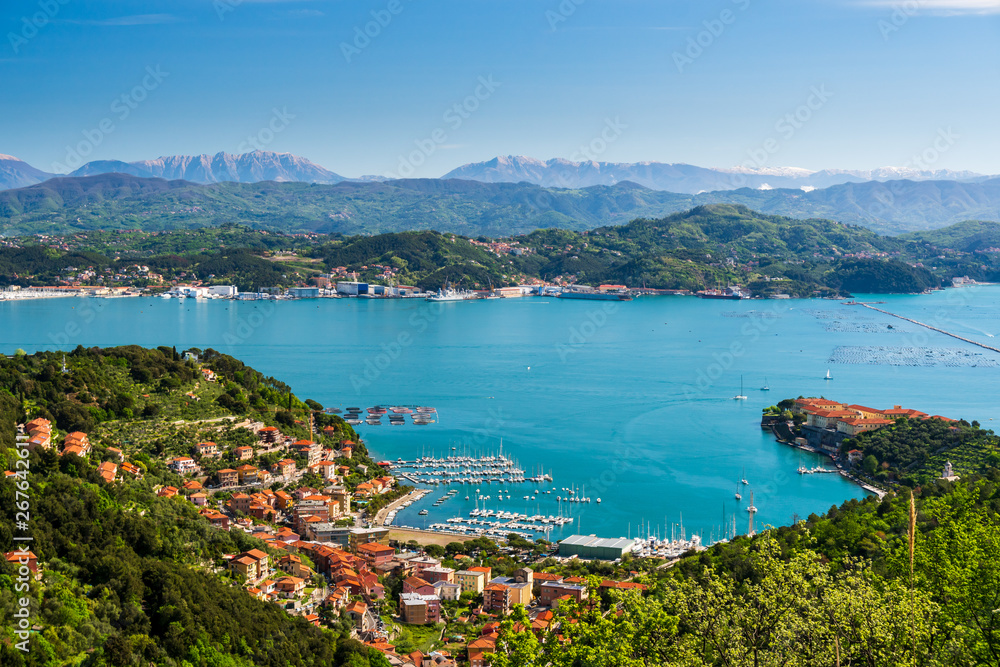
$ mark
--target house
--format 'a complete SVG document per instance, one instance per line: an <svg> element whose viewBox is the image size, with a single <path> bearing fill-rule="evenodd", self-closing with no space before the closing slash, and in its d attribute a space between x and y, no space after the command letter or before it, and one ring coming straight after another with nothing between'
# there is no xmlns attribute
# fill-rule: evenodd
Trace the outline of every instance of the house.
<svg viewBox="0 0 1000 667"><path fill-rule="evenodd" d="M380 564L390 561L395 553L395 549L386 545L375 542L369 542L356 545L355 553L366 561L369 567L374 567Z"/></svg>
<svg viewBox="0 0 1000 667"><path fill-rule="evenodd" d="M245 556L232 559L229 564L231 570L235 573L244 577L247 582L255 582L259 577L258 567L256 559Z"/></svg>
<svg viewBox="0 0 1000 667"><path fill-rule="evenodd" d="M119 463L124 461L124 454L121 449L113 447L108 447L106 450L109 456L110 456L119 462Z"/></svg>
<svg viewBox="0 0 1000 667"><path fill-rule="evenodd" d="M275 589L278 595L283 598L288 599L299 597L305 589L305 582L302 578L291 576L278 578L275 583Z"/></svg>
<svg viewBox="0 0 1000 667"><path fill-rule="evenodd" d="M282 490L275 491L276 507L282 510L286 510L292 507L293 503L292 496Z"/></svg>
<svg viewBox="0 0 1000 667"><path fill-rule="evenodd" d="M487 667L488 663L485 655L494 653L496 648L496 639L491 636L482 636L468 644L467 650L470 667Z"/></svg>
<svg viewBox="0 0 1000 667"><path fill-rule="evenodd" d="M108 462L103 462L99 465L97 470L99 474L105 482L110 483L115 481L117 470L117 466L114 462L106 461Z"/></svg>
<svg viewBox="0 0 1000 667"><path fill-rule="evenodd" d="M255 549L235 555L230 562L230 568L246 577L248 582L256 583L259 580L270 574L270 565L269 556L265 553L256 549Z"/></svg>
<svg viewBox="0 0 1000 667"><path fill-rule="evenodd" d="M346 613L353 621L356 629L360 632L368 632L375 629L376 625L375 619L368 608L367 604L361 601L356 601L349 604L345 609Z"/></svg>
<svg viewBox="0 0 1000 667"><path fill-rule="evenodd" d="M260 480L258 468L250 465L246 464L237 468L236 471L238 475L239 482L241 485L250 484L257 484Z"/></svg>
<svg viewBox="0 0 1000 667"><path fill-rule="evenodd" d="M254 499L249 495L242 493L235 493L228 502L229 509L247 514L251 505L254 504Z"/></svg>
<svg viewBox="0 0 1000 667"><path fill-rule="evenodd" d="M165 486L157 491L157 496L170 498L178 495L179 491L176 487L170 486Z"/></svg>
<svg viewBox="0 0 1000 667"><path fill-rule="evenodd" d="M24 424L24 433L31 434L39 430L44 430L51 433L51 423L49 420L42 418L36 418Z"/></svg>
<svg viewBox="0 0 1000 667"><path fill-rule="evenodd" d="M322 446L318 443L308 440L299 440L292 444L289 449L296 455L305 458L310 465L319 461L322 453Z"/></svg>
<svg viewBox="0 0 1000 667"><path fill-rule="evenodd" d="M855 449L853 449L848 452L848 460L852 465L856 465L862 461L864 456L862 451Z"/></svg>
<svg viewBox="0 0 1000 667"><path fill-rule="evenodd" d="M404 623L417 625L432 624L440 621L440 598L433 594L424 595L417 593L405 593L400 594L400 611Z"/></svg>
<svg viewBox="0 0 1000 667"><path fill-rule="evenodd" d="M483 592L483 610L490 612L496 612L504 615L510 612L511 608L511 602L510 589L503 583L491 583L485 586Z"/></svg>
<svg viewBox="0 0 1000 667"><path fill-rule="evenodd" d="M47 431L36 431L35 433L28 436L27 443L27 447L30 451L36 448L48 449L51 448L51 434Z"/></svg>
<svg viewBox="0 0 1000 667"><path fill-rule="evenodd" d="M385 493L390 490L395 482L394 478L390 476L383 476L371 480L371 483L374 489L380 494Z"/></svg>
<svg viewBox="0 0 1000 667"><path fill-rule="evenodd" d="M333 481L337 479L337 464L334 462L326 460L322 460L309 465L310 470L324 479L328 481Z"/></svg>
<svg viewBox="0 0 1000 667"><path fill-rule="evenodd" d="M279 569L289 573L294 576L306 579L312 577L315 572L308 566L302 563L300 557L294 554L287 554L280 559L279 564Z"/></svg>
<svg viewBox="0 0 1000 667"><path fill-rule="evenodd" d="M290 478L296 473L296 466L295 461L289 458L286 458L274 464L272 470L273 474L280 476L286 479Z"/></svg>
<svg viewBox="0 0 1000 667"><path fill-rule="evenodd" d="M471 591L477 594L482 593L485 587L486 577L484 571L476 571L471 570L459 570L454 573L454 582L460 585L462 592Z"/></svg>
<svg viewBox="0 0 1000 667"><path fill-rule="evenodd" d="M124 474L128 474L136 478L141 479L143 475L141 468L129 462L123 462L120 467L121 472Z"/></svg>
<svg viewBox="0 0 1000 667"><path fill-rule="evenodd" d="M433 585L435 589L435 594L442 600L457 600L460 598L462 590L460 585L456 583L447 581L436 581Z"/></svg>
<svg viewBox="0 0 1000 667"><path fill-rule="evenodd" d="M607 590L634 590L640 593L644 593L648 591L648 586L637 582L609 580L603 580L600 585L600 589Z"/></svg>
<svg viewBox="0 0 1000 667"><path fill-rule="evenodd" d="M432 584L416 576L411 576L404 579L402 589L404 593L415 593L423 595L434 595L436 591Z"/></svg>
<svg viewBox="0 0 1000 667"><path fill-rule="evenodd" d="M167 467L182 475L197 471L199 467L192 457L183 457L176 457L170 460Z"/></svg>
<svg viewBox="0 0 1000 667"><path fill-rule="evenodd" d="M207 494L203 492L197 492L190 495L189 500L195 505L201 507L207 505Z"/></svg>
<svg viewBox="0 0 1000 667"><path fill-rule="evenodd" d="M202 443L195 444L195 450L197 454L203 457L214 457L220 455L219 446L213 442L206 442Z"/></svg>
<svg viewBox="0 0 1000 667"><path fill-rule="evenodd" d="M38 574L38 564L36 555L29 551L12 551L5 554L6 561L18 568L25 565L31 573Z"/></svg>
<svg viewBox="0 0 1000 667"><path fill-rule="evenodd" d="M499 589L493 589L493 598L504 606L497 608L502 609L504 613L508 612L513 605L519 604L527 607L533 599L534 572L528 568L521 568L515 572L514 577L498 577L491 580L484 590L484 607L486 607L487 593L492 585L502 585L505 589L505 594L501 595Z"/></svg>
<svg viewBox="0 0 1000 667"><path fill-rule="evenodd" d="M557 599L567 595L579 602L588 598L588 592L586 587L581 585L564 582L543 582L540 587L539 605L553 607L553 602Z"/></svg>
<svg viewBox="0 0 1000 667"><path fill-rule="evenodd" d="M411 565L413 569L413 574L418 576L426 569L439 567L442 563L438 560L428 556L419 556L421 557L412 558L408 561Z"/></svg>
<svg viewBox="0 0 1000 667"><path fill-rule="evenodd" d="M442 581L449 582L454 582L454 570L450 568L437 566L438 567L427 567L414 574L418 574L421 578L432 584Z"/></svg>
<svg viewBox="0 0 1000 667"><path fill-rule="evenodd" d="M237 486L239 483L239 474L236 470L230 469L221 469L216 474L220 488L225 488Z"/></svg>
<svg viewBox="0 0 1000 667"><path fill-rule="evenodd" d="M71 453L81 456L88 456L91 450L91 446L87 435L81 432L74 432L67 435L64 439L62 452L64 455ZM33 436L43 435L44 431L40 431ZM29 440L29 444L33 441Z"/></svg>
<svg viewBox="0 0 1000 667"><path fill-rule="evenodd" d="M216 510L211 510L206 508L202 508L201 513L213 526L225 530L229 530L230 524L229 518L224 514Z"/></svg>
<svg viewBox="0 0 1000 667"><path fill-rule="evenodd" d="M246 446L241 446L233 449L233 453L235 460L240 461L248 460L252 459L254 455L254 451L252 447Z"/></svg>
<svg viewBox="0 0 1000 667"><path fill-rule="evenodd" d="M331 499L330 508L330 513L331 517L338 516L343 516L350 513L351 494L344 486L334 486L326 488Z"/></svg>

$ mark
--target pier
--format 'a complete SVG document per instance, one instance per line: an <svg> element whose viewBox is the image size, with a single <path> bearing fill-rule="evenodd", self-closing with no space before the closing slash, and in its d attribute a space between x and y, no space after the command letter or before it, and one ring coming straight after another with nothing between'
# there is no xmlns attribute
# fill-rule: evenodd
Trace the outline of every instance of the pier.
<svg viewBox="0 0 1000 667"><path fill-rule="evenodd" d="M1000 353L1000 348L995 347L970 339L961 336L928 324L875 307L866 303L858 302L856 305L861 305L868 309L888 315L911 323L973 345L995 352Z"/></svg>

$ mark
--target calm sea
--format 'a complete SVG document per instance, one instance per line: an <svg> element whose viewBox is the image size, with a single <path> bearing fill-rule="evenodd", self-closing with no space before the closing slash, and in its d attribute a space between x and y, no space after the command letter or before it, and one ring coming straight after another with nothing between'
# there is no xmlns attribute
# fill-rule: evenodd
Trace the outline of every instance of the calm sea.
<svg viewBox="0 0 1000 667"><path fill-rule="evenodd" d="M875 312L830 301L709 301L686 297L644 297L622 304L533 298L442 304L406 300L307 300L271 303L146 299L61 299L0 303L0 348L5 352L128 344L216 348L290 384L297 394L336 407L396 404L427 405L438 408L440 422L426 427L358 426L375 455L389 459L457 453L496 454L501 447L530 473L543 469L554 476L552 484L510 487L511 500L498 503L499 486L483 488L492 508L534 514L573 513L577 521L551 537L575 533L634 537L640 525L664 535L683 519L685 530L716 538L735 516L739 532L747 528L746 499L753 490L757 526L785 524L864 493L838 475L798 475L795 470L821 461L780 445L758 427L761 410L785 397L820 395L881 408L898 404L936 414L988 423L999 418L1000 355ZM918 296L869 297L883 308L989 344L1000 331L1000 287L979 287ZM421 526L467 512L475 506L475 487L461 486L458 497L434 509L430 504L449 488L441 487L399 515L397 524ZM571 486L593 499L589 505L560 506L555 497ZM738 507L733 495L743 475L751 482ZM522 499L536 488L555 490L529 502Z"/></svg>

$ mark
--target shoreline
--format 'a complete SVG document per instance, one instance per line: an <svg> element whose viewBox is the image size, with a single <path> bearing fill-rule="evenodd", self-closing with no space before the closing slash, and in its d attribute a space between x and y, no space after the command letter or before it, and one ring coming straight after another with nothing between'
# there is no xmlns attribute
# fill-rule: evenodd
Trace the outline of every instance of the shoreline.
<svg viewBox="0 0 1000 667"><path fill-rule="evenodd" d="M846 470L842 468L840 464L835 461L836 473L845 479L855 484L864 490L877 496L880 500L886 496L889 492L879 489L864 482L852 475ZM803 451L832 458L828 452L825 452L809 446L801 445L781 439L775 431L772 425L765 426L774 437L776 443L780 444Z"/></svg>

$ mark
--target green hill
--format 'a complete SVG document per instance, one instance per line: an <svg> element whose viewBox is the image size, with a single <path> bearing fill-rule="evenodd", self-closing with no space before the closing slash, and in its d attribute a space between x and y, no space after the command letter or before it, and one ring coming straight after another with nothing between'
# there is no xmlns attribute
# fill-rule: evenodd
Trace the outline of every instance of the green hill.
<svg viewBox="0 0 1000 667"><path fill-rule="evenodd" d="M394 282L433 290L448 282L478 290L536 279L594 284L611 283L639 287L697 290L729 284L749 285L756 295L783 293L800 296L845 294L851 292L921 292L961 274L985 279L1000 272L996 259L937 249L915 241L881 236L865 228L821 219L802 220L758 213L740 205L712 204L657 219L641 218L619 226L606 226L584 231L552 228L496 239L430 231L392 232L371 236L289 235L226 224L221 227L165 232L80 232L59 242L60 250L29 245L25 248L0 248L0 284L54 284L68 279L87 267L112 283L124 274L140 286L148 284L142 275L132 275L140 264L170 280L236 284L243 292L266 286L289 286L305 282L309 277L345 269L372 283ZM914 264L932 258L933 271Z"/></svg>
<svg viewBox="0 0 1000 667"><path fill-rule="evenodd" d="M928 231L910 233L900 236L899 238L932 245L938 247L952 249L967 252L983 251L989 248L1000 248L1000 222L968 220L944 228Z"/></svg>
<svg viewBox="0 0 1000 667"><path fill-rule="evenodd" d="M851 183L808 192L792 189L766 190L743 189L690 195L650 190L630 182L576 189L545 188L528 183L487 183L460 180L418 179L377 182L343 182L331 185L281 182L197 184L113 173L75 178L56 178L28 187L0 192L0 234L11 235L126 229L152 231L189 229L233 223L271 231L352 234L373 234L430 229L472 236L520 234L543 228L586 229L623 223L636 218L656 218L701 205L716 204L742 205L768 214L800 218L827 218L891 234L939 227L967 219L998 219L1000 215L1000 178L970 184L950 181Z"/></svg>

